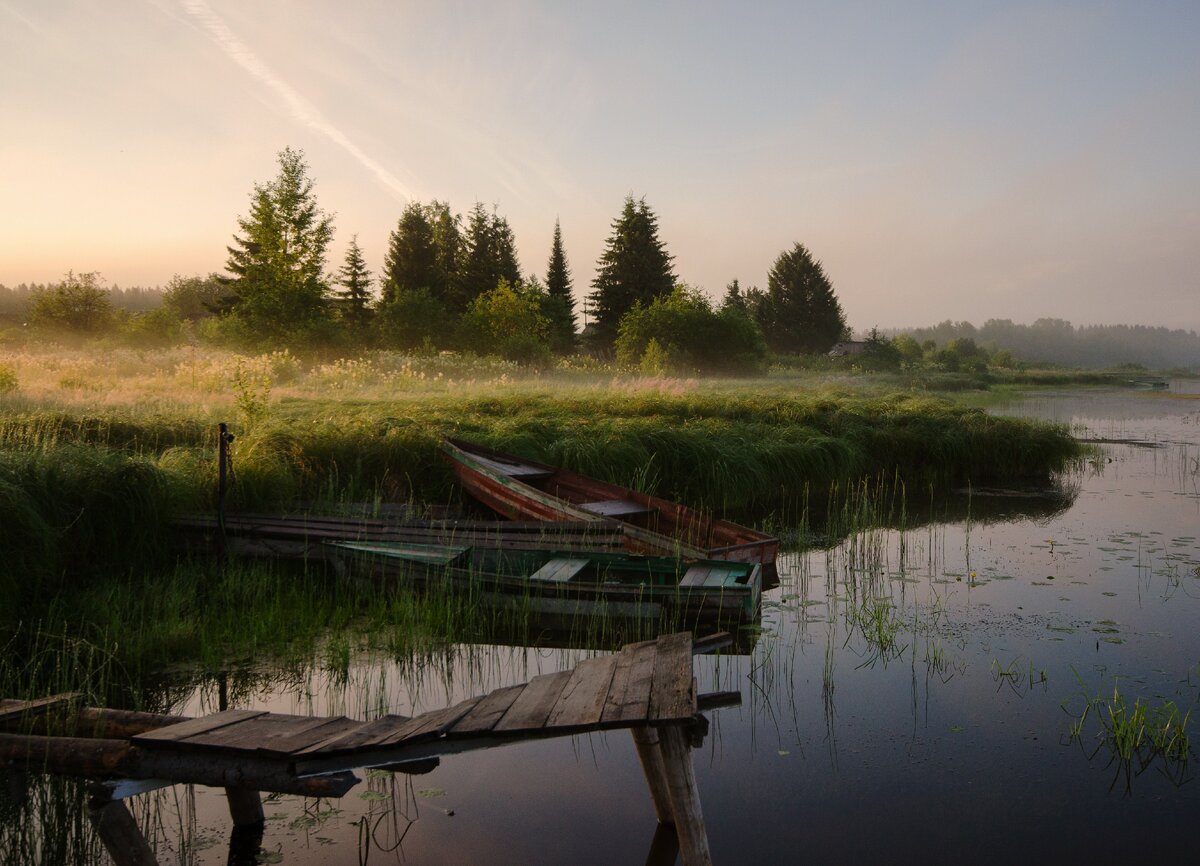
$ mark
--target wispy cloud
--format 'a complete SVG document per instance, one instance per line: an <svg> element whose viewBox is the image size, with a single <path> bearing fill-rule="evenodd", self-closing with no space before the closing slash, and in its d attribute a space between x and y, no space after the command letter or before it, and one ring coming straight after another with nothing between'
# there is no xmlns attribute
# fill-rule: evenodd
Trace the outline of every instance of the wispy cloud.
<svg viewBox="0 0 1200 866"><path fill-rule="evenodd" d="M379 180L383 185L408 201L416 198L412 189L381 164L366 153L299 93L261 60L254 51L233 33L221 17L216 14L204 0L180 0L184 10L191 15L227 56L276 95L293 119L322 134L341 147Z"/></svg>

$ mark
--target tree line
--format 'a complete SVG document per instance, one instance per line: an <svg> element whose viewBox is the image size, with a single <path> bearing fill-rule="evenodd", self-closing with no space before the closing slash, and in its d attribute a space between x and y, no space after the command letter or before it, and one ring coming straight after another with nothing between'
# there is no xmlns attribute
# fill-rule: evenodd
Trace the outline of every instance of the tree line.
<svg viewBox="0 0 1200 866"><path fill-rule="evenodd" d="M613 224L582 307L589 324L580 331L573 281L564 250L562 228L556 219L544 276L521 273L512 226L496 210L477 202L464 218L442 200L406 205L391 233L380 272L371 271L354 236L337 270L330 272L327 253L334 234L333 217L320 208L302 151L287 148L278 155L278 173L272 180L253 186L248 215L239 218L222 274L174 278L163 291L161 306L131 317L117 315L97 273L71 274L61 283L29 291L28 321L36 331L96 334L118 327L134 338L167 342L192 337L248 345L373 346L411 351L460 350L534 363L582 350L654 371L742 372L762 367L770 353L823 352L848 334L844 313L821 263L799 242L779 255L770 270L766 290L745 289L734 279L720 305L680 281L659 232L657 217L644 200L628 196Z"/></svg>

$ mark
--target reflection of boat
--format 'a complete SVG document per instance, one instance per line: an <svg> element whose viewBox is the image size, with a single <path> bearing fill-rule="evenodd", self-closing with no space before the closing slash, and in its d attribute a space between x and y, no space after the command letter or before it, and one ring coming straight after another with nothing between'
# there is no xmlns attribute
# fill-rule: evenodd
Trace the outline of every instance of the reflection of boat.
<svg viewBox="0 0 1200 866"><path fill-rule="evenodd" d="M630 551L688 558L773 564L779 547L778 539L757 531L663 499L544 464L498 452L474 444L448 439L442 443L459 480L471 495L510 519L557 521L616 520L624 524L624 543Z"/></svg>
<svg viewBox="0 0 1200 866"><path fill-rule="evenodd" d="M426 583L441 583L461 592L484 596L485 601L514 601L528 604L529 611L572 618L597 616L671 621L684 626L716 622L733 624L752 620L758 615L762 584L762 570L760 564L712 560L686 561L674 558L618 553L587 553L399 543L338 541L330 543L378 573L418 579Z"/></svg>

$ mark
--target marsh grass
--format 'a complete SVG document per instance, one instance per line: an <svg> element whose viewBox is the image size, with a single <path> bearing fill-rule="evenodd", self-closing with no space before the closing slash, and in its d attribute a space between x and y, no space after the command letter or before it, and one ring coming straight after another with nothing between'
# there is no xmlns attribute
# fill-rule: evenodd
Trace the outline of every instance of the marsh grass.
<svg viewBox="0 0 1200 866"><path fill-rule="evenodd" d="M1068 740L1083 744L1088 720L1093 718L1098 728L1095 734L1096 745L1089 758L1106 751L1117 770L1113 784L1123 777L1127 791L1131 789L1133 778L1156 765L1166 778L1177 785L1187 781L1192 751L1188 732L1191 710L1182 713L1174 701L1167 700L1157 706L1136 697L1131 704L1115 682L1111 699L1084 696L1082 709L1077 716L1064 704L1064 709L1074 717L1068 729Z"/></svg>

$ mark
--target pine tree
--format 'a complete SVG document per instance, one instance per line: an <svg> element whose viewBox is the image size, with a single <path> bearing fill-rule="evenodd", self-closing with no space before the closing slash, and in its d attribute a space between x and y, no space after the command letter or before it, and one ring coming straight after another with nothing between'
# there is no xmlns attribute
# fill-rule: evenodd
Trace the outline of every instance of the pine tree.
<svg viewBox="0 0 1200 866"><path fill-rule="evenodd" d="M360 335L369 320L371 312L369 308L371 275L357 242L357 234L352 238L345 255L344 263L339 272L338 284L344 288L337 293L342 316Z"/></svg>
<svg viewBox="0 0 1200 866"><path fill-rule="evenodd" d="M551 324L551 345L556 352L565 353L573 350L577 331L577 319L574 309L572 281L563 246L560 222L556 219L551 252L547 267L546 288L546 299L542 310Z"/></svg>
<svg viewBox="0 0 1200 866"><path fill-rule="evenodd" d="M751 293L751 307L773 351L791 353L824 353L848 332L843 310L821 265L802 244L796 243L792 249L779 255L769 272L767 293Z"/></svg>
<svg viewBox="0 0 1200 866"><path fill-rule="evenodd" d="M329 309L324 271L326 251L333 234L332 218L319 209L302 151L286 148L278 154L279 174L272 182L255 185L249 217L237 219L242 235L234 235L235 246L227 247L229 257L226 266L229 276L220 278L230 292L223 311L242 322L246 332L267 340L310 335L324 325Z"/></svg>
<svg viewBox="0 0 1200 866"><path fill-rule="evenodd" d="M671 265L672 259L658 237L657 218L642 199L637 202L629 195L625 200L622 214L613 223L613 231L597 264L597 274L592 284L594 291L587 297L595 317L594 342L602 351L611 348L617 336L620 319L637 303L647 305L655 299L667 295L674 289L675 277Z"/></svg>

